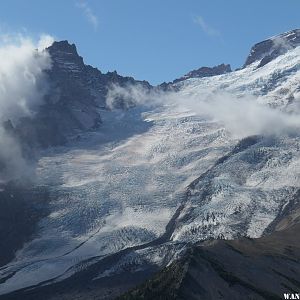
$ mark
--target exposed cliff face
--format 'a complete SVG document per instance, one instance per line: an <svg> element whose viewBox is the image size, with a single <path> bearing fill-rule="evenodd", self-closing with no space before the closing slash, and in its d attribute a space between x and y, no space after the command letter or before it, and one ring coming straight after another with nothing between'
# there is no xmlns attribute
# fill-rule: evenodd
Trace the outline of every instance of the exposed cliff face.
<svg viewBox="0 0 300 300"><path fill-rule="evenodd" d="M252 47L250 53L247 58L244 67L245 67L251 64L256 61L260 61L259 67L263 66L280 55L285 53L289 50L295 48L300 45L300 29L296 29L276 36L256 44Z"/></svg>

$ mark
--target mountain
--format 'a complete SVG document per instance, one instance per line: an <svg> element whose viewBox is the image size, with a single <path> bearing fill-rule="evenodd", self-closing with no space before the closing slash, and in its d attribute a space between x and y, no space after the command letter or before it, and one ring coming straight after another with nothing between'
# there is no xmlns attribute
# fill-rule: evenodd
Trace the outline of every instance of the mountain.
<svg viewBox="0 0 300 300"><path fill-rule="evenodd" d="M295 29L271 38L256 44L251 48L251 51L246 60L244 67L249 65L256 61L260 61L259 67L263 66L280 55L284 54L288 51L297 47L300 45L300 29Z"/></svg>
<svg viewBox="0 0 300 300"><path fill-rule="evenodd" d="M151 89L151 85L145 81L138 81L130 77L122 77L114 71L103 74L97 69L85 64L82 57L78 55L76 46L66 41L54 42L46 51L50 54L52 65L51 69L47 71L47 77L48 92L33 116L23 118L15 125L9 120L3 123L3 130L16 142L12 145L21 144L22 156L29 161L26 172L26 178L21 178L22 182L17 177L16 182L0 183L0 203L1 209L0 236L2 252L0 266L14 258L15 253L34 233L36 224L48 213L47 206L48 199L47 194L47 188L31 186L30 178L33 174L31 169L35 167L37 158L42 150L64 145L69 141L79 139L81 134L98 130L102 126L101 111L111 110L106 105L106 96L110 88L115 84L119 86L136 85L141 86L146 89ZM0 161L0 170L4 172L14 166L14 162L6 161ZM122 107L122 99L120 99L120 107Z"/></svg>
<svg viewBox="0 0 300 300"><path fill-rule="evenodd" d="M35 119L55 120L68 143L59 143L60 147L49 147L45 144L36 161L35 168L36 178L31 188L33 213L27 206L28 188L12 194L10 189L4 189L0 195L7 208L9 228L1 223L0 233L3 240L8 232L18 233L22 227L25 238L7 243L6 257L0 269L0 299L112 299L150 279L151 280L124 296L130 299L139 299L140 295L151 298L156 292L172 299L178 297L198 297L202 293L207 296L223 290L223 295L238 298L244 293L255 299L278 298L278 294L299 289L299 240L296 234L299 226L299 167L300 163L299 108L300 47L296 47L276 57L258 68L263 56L239 70L212 76L187 78L172 84L173 91L154 89L145 82L139 82L110 73L106 74L84 65L74 46L66 42L58 42L48 49L53 61L49 83L54 87L46 102L47 111L42 109ZM121 109L113 110L107 108L104 101L112 81L122 85L117 94ZM16 210L25 214L16 223L11 211ZM131 106L121 105L127 98L137 105ZM21 200L7 204L10 195ZM6 129L13 132L13 124L7 122ZM46 200L42 203L36 202L39 197Z"/></svg>
<svg viewBox="0 0 300 300"><path fill-rule="evenodd" d="M102 122L99 110L106 109L106 96L110 88L115 84L120 86L133 85L140 85L148 89L152 88L147 81L138 81L130 77L124 77L120 75L115 71L104 74L97 69L85 64L82 57L78 55L76 46L66 41L59 42L54 42L50 47L46 49L50 55L52 63L51 69L47 71L48 79L49 91L34 117L25 118L17 125L15 129L22 142L34 147L44 147L55 146L65 144L68 139L77 135L83 132L94 130L100 127Z"/></svg>

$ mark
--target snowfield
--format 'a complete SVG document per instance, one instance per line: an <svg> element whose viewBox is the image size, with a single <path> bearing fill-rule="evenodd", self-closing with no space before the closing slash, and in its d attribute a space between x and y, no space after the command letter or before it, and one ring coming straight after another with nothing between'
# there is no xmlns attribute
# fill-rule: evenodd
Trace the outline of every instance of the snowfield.
<svg viewBox="0 0 300 300"><path fill-rule="evenodd" d="M292 199L300 184L300 140L298 115L287 115L286 112L298 113L300 101L300 49L299 47L258 69L255 63L244 69L220 76L198 79L189 79L179 84L175 102L161 103L151 107L142 105L127 111L101 111L103 125L99 131L85 134L65 146L45 151L39 160L37 168L37 185L48 186L51 198L50 214L39 223L38 230L34 238L19 251L13 261L0 269L1 278L6 278L0 286L1 294L42 283L51 279L60 280L76 272L80 263L92 258L98 261L107 256L127 248L152 242L164 235L169 222L178 210L178 215L174 222L174 228L167 242L135 250L112 268L98 275L97 279L118 272L127 261L134 261L140 269L145 261L158 265L176 258L186 243L212 238L232 239L241 236L259 237ZM233 112L230 119L223 119L222 114L229 110ZM243 97L247 98L247 106L239 105L244 102ZM220 102L232 96L236 99ZM195 106L195 101L201 103Z"/></svg>

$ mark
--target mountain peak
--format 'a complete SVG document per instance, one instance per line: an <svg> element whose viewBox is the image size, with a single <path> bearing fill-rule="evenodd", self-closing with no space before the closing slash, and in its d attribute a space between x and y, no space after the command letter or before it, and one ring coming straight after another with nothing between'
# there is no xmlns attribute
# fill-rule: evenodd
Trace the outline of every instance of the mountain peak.
<svg viewBox="0 0 300 300"><path fill-rule="evenodd" d="M84 68L84 63L83 59L78 53L75 44L71 44L66 40L62 40L64 41L55 41L51 46L47 48L48 51L51 56L53 64L53 68L56 68L58 65L61 70L69 72L70 71L77 72L82 69Z"/></svg>
<svg viewBox="0 0 300 300"><path fill-rule="evenodd" d="M46 49L51 52L60 51L62 51L67 53L71 53L75 55L78 55L77 50L75 44L71 44L66 40L62 40L64 41L54 41L52 45Z"/></svg>
<svg viewBox="0 0 300 300"><path fill-rule="evenodd" d="M300 45L300 29L295 29L290 31L277 35L256 44L252 47L250 52L243 67L245 67L255 62L260 60L260 63L258 67L264 66L266 64L277 57L287 52L288 50L293 49Z"/></svg>

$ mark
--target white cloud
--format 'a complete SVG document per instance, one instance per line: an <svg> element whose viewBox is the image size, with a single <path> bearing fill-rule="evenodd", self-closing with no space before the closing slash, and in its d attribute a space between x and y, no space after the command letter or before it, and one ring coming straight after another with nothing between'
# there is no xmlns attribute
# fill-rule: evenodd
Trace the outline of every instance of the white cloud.
<svg viewBox="0 0 300 300"><path fill-rule="evenodd" d="M194 22L199 25L202 30L206 35L211 36L220 36L220 32L214 28L212 27L204 20L202 16L198 16L194 18Z"/></svg>
<svg viewBox="0 0 300 300"><path fill-rule="evenodd" d="M44 71L51 68L51 60L48 52L41 50L50 45L49 42L54 40L50 36L44 35L36 44L29 38L20 35L2 34L0 37L0 58L5 58L0 60L0 180L8 180L17 176L21 176L26 173L30 169L22 155L22 151L16 139L3 129L2 123L8 120L12 121L13 125L16 125L22 117L31 116L35 113L37 107L43 103L43 99L47 89L47 84L46 75Z"/></svg>
<svg viewBox="0 0 300 300"><path fill-rule="evenodd" d="M31 114L36 106L40 104L45 92L45 75L44 70L51 68L51 60L49 54L45 51L41 51L44 47L49 46L50 36L42 36L40 40L35 44L31 39L21 35L13 36L5 35L5 39L1 39L0 45L0 57L5 58L0 60L0 121L4 121L8 118L16 122L21 117L26 116Z"/></svg>
<svg viewBox="0 0 300 300"><path fill-rule="evenodd" d="M37 44L37 48L40 52L41 51L47 48L53 44L54 40L55 39L51 36L47 34L42 34Z"/></svg>
<svg viewBox="0 0 300 300"><path fill-rule="evenodd" d="M125 107L129 107L133 104L150 106L170 105L174 105L183 110L188 110L206 119L220 122L225 129L237 138L243 138L252 135L269 135L293 132L300 129L300 119L297 110L289 114L259 103L255 97L249 95L242 98L238 98L232 94L207 90L188 94L183 91L175 92L150 91L139 85L132 85L125 87L113 85L108 93L107 104L110 108L118 107L120 100L125 101Z"/></svg>
<svg viewBox="0 0 300 300"><path fill-rule="evenodd" d="M92 10L88 4L88 3L82 0L76 3L76 6L81 9L86 18L91 25L93 26L94 30L97 30L98 28L99 22L97 17Z"/></svg>

